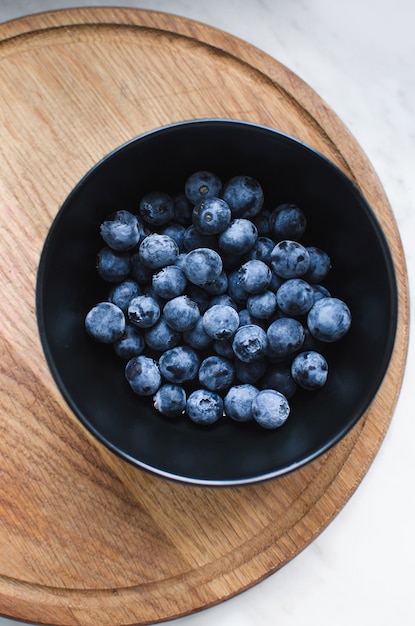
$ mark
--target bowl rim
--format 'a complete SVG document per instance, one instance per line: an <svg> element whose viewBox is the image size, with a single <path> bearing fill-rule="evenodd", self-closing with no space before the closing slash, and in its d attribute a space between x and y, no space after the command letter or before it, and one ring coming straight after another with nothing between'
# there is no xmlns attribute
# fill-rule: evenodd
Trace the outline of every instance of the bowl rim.
<svg viewBox="0 0 415 626"><path fill-rule="evenodd" d="M344 438L360 420L371 405L379 390L388 370L396 339L398 316L398 287L393 259L387 238L376 214L359 187L343 170L324 154L304 141L270 126L248 121L226 118L207 117L179 121L153 128L131 138L116 147L102 157L87 170L64 199L51 223L43 243L37 270L35 292L35 304L38 332L45 357L50 371L59 391L79 422L102 444L120 458L138 468L158 477L183 484L207 487L231 487L255 484L284 476L309 464L329 451ZM73 399L59 371L46 337L46 327L44 319L43 284L45 277L48 245L67 207L87 180L106 163L138 142L184 127L185 126L217 125L238 126L272 134L298 146L322 160L341 177L364 207L374 229L384 257L391 291L391 316L388 327L388 335L385 339L385 348L377 382L372 395L366 402L360 412L322 446L300 460L282 468L261 474L241 478L227 479L199 478L168 471L140 460L114 444L89 421L82 410Z"/></svg>

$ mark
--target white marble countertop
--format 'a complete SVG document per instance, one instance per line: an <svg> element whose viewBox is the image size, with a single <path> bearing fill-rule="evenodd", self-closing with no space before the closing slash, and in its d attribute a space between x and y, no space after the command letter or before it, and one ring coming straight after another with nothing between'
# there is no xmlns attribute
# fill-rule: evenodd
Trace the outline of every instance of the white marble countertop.
<svg viewBox="0 0 415 626"><path fill-rule="evenodd" d="M411 291L415 280L415 209L415 36L415 5L412 0L212 0L206 2L185 0L126 0L118 1L0 0L0 22L38 11L83 5L118 5L159 10L198 20L231 33L257 46L287 66L312 87L340 117L363 148L378 174L394 211L406 253ZM415 425L411 382L415 376L415 349L411 342L406 373L399 401L389 430L378 454L367 475L351 499L329 527L307 548L286 566L253 588L213 608L170 622L176 626L206 626L215 623L225 626L253 626L261 625L300 626L306 624L324 626L411 626L415 625L413 564L415 559L414 521L415 513L413 450L415 439ZM11 626L20 623L0 616L0 626Z"/></svg>

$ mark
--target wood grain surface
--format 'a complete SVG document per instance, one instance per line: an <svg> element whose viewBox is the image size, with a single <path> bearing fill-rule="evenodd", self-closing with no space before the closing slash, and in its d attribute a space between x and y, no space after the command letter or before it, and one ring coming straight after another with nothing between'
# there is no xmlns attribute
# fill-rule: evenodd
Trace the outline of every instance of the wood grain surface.
<svg viewBox="0 0 415 626"><path fill-rule="evenodd" d="M1 96L0 207L0 350L0 613L36 623L88 626L150 623L172 619L218 603L257 583L292 559L329 524L358 486L383 441L397 401L405 364L408 336L408 289L404 257L393 214L375 172L352 136L328 106L292 72L262 52L225 33L203 25L166 14L118 8L86 8L39 14L0 25L0 92ZM389 369L377 396L360 422L339 445L310 465L281 479L243 488L210 489L167 482L128 465L92 439L65 404L47 368L38 337L35 306L36 273L42 245L55 214L74 185L94 163L117 146L144 131L175 121L209 117L235 118L265 124L299 138L328 156L356 182L374 209L384 229L394 259L399 291L399 315L396 342Z"/></svg>

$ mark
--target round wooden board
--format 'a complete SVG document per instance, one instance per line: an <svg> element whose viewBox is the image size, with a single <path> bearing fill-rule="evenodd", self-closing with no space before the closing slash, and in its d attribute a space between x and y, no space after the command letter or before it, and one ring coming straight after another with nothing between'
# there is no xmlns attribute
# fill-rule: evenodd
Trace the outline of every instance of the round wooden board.
<svg viewBox="0 0 415 626"><path fill-rule="evenodd" d="M218 603L257 583L292 559L329 524L358 486L380 446L392 416L402 381L408 342L408 290L404 257L393 214L377 177L355 140L324 102L292 72L257 49L216 29L166 14L117 8L87 8L39 14L0 25L0 78L1 106L0 186L1 208L0 243L1 260L0 459L0 614L38 623L87 626L149 623L172 619ZM339 445L310 465L283 478L244 488L209 489L167 482L128 465L92 439L65 404L47 368L38 337L35 306L36 273L43 242L55 214L72 187L94 163L117 146L144 131L179 120L208 117L237 118L271 126L305 141L337 163L359 186L374 209L386 233L394 259L399 292L399 316L396 343L388 371L374 402L357 426Z"/></svg>

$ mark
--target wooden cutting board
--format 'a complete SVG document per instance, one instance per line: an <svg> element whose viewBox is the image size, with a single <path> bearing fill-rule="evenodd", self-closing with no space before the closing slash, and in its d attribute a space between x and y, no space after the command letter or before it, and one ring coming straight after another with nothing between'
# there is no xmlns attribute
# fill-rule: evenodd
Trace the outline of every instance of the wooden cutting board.
<svg viewBox="0 0 415 626"><path fill-rule="evenodd" d="M142 624L172 619L218 603L261 581L299 553L329 524L358 486L379 449L390 422L401 385L408 343L408 291L404 257L394 217L378 178L356 141L326 104L291 71L257 49L225 33L192 21L161 13L115 8L87 8L39 14L0 25L1 142L0 147L0 254L0 350L0 613L27 621L64 625L96 626ZM283 478L247 488L211 489L174 484L137 470L94 441L66 406L48 371L38 338L35 309L35 281L40 252L52 220L71 188L95 162L119 145L142 132L175 121L208 117L236 118L268 125L301 139L331 158L356 182L372 205L386 233L395 263L399 293L399 316L396 343L388 372L374 402L358 425L340 444L314 463Z"/></svg>

